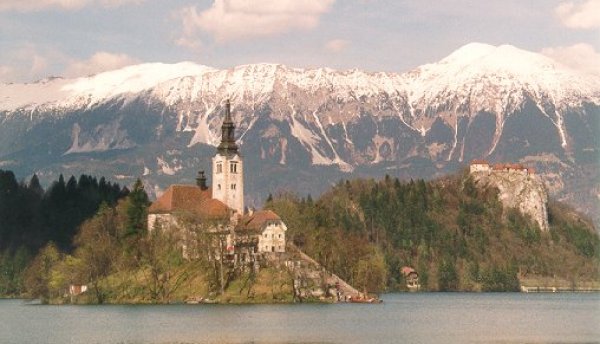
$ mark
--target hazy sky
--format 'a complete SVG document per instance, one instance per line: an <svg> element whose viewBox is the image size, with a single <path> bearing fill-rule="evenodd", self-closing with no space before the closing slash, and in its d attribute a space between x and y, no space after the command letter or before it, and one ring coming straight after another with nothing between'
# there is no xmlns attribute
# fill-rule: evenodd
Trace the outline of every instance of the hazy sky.
<svg viewBox="0 0 600 344"><path fill-rule="evenodd" d="M243 0L0 0L0 82L17 82L32 81L52 75L75 77L143 62L177 62L187 60L219 68L228 68L236 65L260 62L282 63L294 67L329 67L339 69L359 68L374 71L405 71L425 63L437 61L466 43L511 44L523 49L544 53L568 65L593 73L600 73L600 0L501 0L497 1L465 0Z"/></svg>

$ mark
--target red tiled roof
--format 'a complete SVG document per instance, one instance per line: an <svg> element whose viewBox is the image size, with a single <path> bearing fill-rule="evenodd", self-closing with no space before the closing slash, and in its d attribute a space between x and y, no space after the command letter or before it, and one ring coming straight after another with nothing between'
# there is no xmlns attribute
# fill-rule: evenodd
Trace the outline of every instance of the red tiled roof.
<svg viewBox="0 0 600 344"><path fill-rule="evenodd" d="M482 164L489 165L489 163L485 160L479 159L476 159L472 160L470 164L472 165L475 164Z"/></svg>
<svg viewBox="0 0 600 344"><path fill-rule="evenodd" d="M227 217L229 213L229 208L221 201L212 198L212 191L208 189L203 190L199 187L194 185L170 185L163 195L153 202L149 209L149 213L162 213L185 212L195 213L199 215L213 218L216 217Z"/></svg>
<svg viewBox="0 0 600 344"><path fill-rule="evenodd" d="M238 223L237 230L258 231L262 229L267 221L280 221L281 219L276 213L270 210L264 210L260 211L256 211L251 215L246 215L242 217Z"/></svg>
<svg viewBox="0 0 600 344"><path fill-rule="evenodd" d="M521 164L516 164L506 163L504 164L497 164L493 165L493 169L496 170L510 169L517 170L525 170L526 168Z"/></svg>
<svg viewBox="0 0 600 344"><path fill-rule="evenodd" d="M406 266L405 266L401 268L401 271L404 276L407 276L412 273L416 273L416 269L415 271L412 267Z"/></svg>

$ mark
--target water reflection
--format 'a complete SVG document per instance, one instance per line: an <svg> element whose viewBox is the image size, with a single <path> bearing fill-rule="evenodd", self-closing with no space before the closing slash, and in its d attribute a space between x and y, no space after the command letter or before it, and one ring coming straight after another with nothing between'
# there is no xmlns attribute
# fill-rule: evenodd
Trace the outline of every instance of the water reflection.
<svg viewBox="0 0 600 344"><path fill-rule="evenodd" d="M224 343L228 344L251 343L261 344L286 343L434 343L536 343L600 343L600 294L451 294L393 294L384 296L384 304L378 305L351 304L325 305L316 304L235 306L224 305L124 306L32 306L18 300L0 300L0 343L93 343L188 344Z"/></svg>

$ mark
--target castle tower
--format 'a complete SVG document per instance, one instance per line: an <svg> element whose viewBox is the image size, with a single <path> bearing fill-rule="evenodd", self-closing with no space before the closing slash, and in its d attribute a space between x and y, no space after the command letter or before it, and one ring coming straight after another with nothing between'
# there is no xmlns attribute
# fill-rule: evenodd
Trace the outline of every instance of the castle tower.
<svg viewBox="0 0 600 344"><path fill-rule="evenodd" d="M243 161L235 141L235 127L232 120L230 112L230 102L228 99L225 105L225 117L221 128L222 134L221 141L217 149L217 153L212 160L212 197L221 201L239 214L243 214L244 206Z"/></svg>

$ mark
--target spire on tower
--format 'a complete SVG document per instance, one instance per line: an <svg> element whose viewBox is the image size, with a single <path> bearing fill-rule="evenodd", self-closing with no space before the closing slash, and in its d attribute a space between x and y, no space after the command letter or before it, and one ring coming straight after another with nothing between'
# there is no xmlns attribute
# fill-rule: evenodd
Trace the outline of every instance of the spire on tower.
<svg viewBox="0 0 600 344"><path fill-rule="evenodd" d="M231 100L227 99L225 105L225 117L221 128L222 132L222 136L221 141L217 149L220 154L225 155L229 155L238 153L238 148L235 142L235 126L231 117L230 101Z"/></svg>

